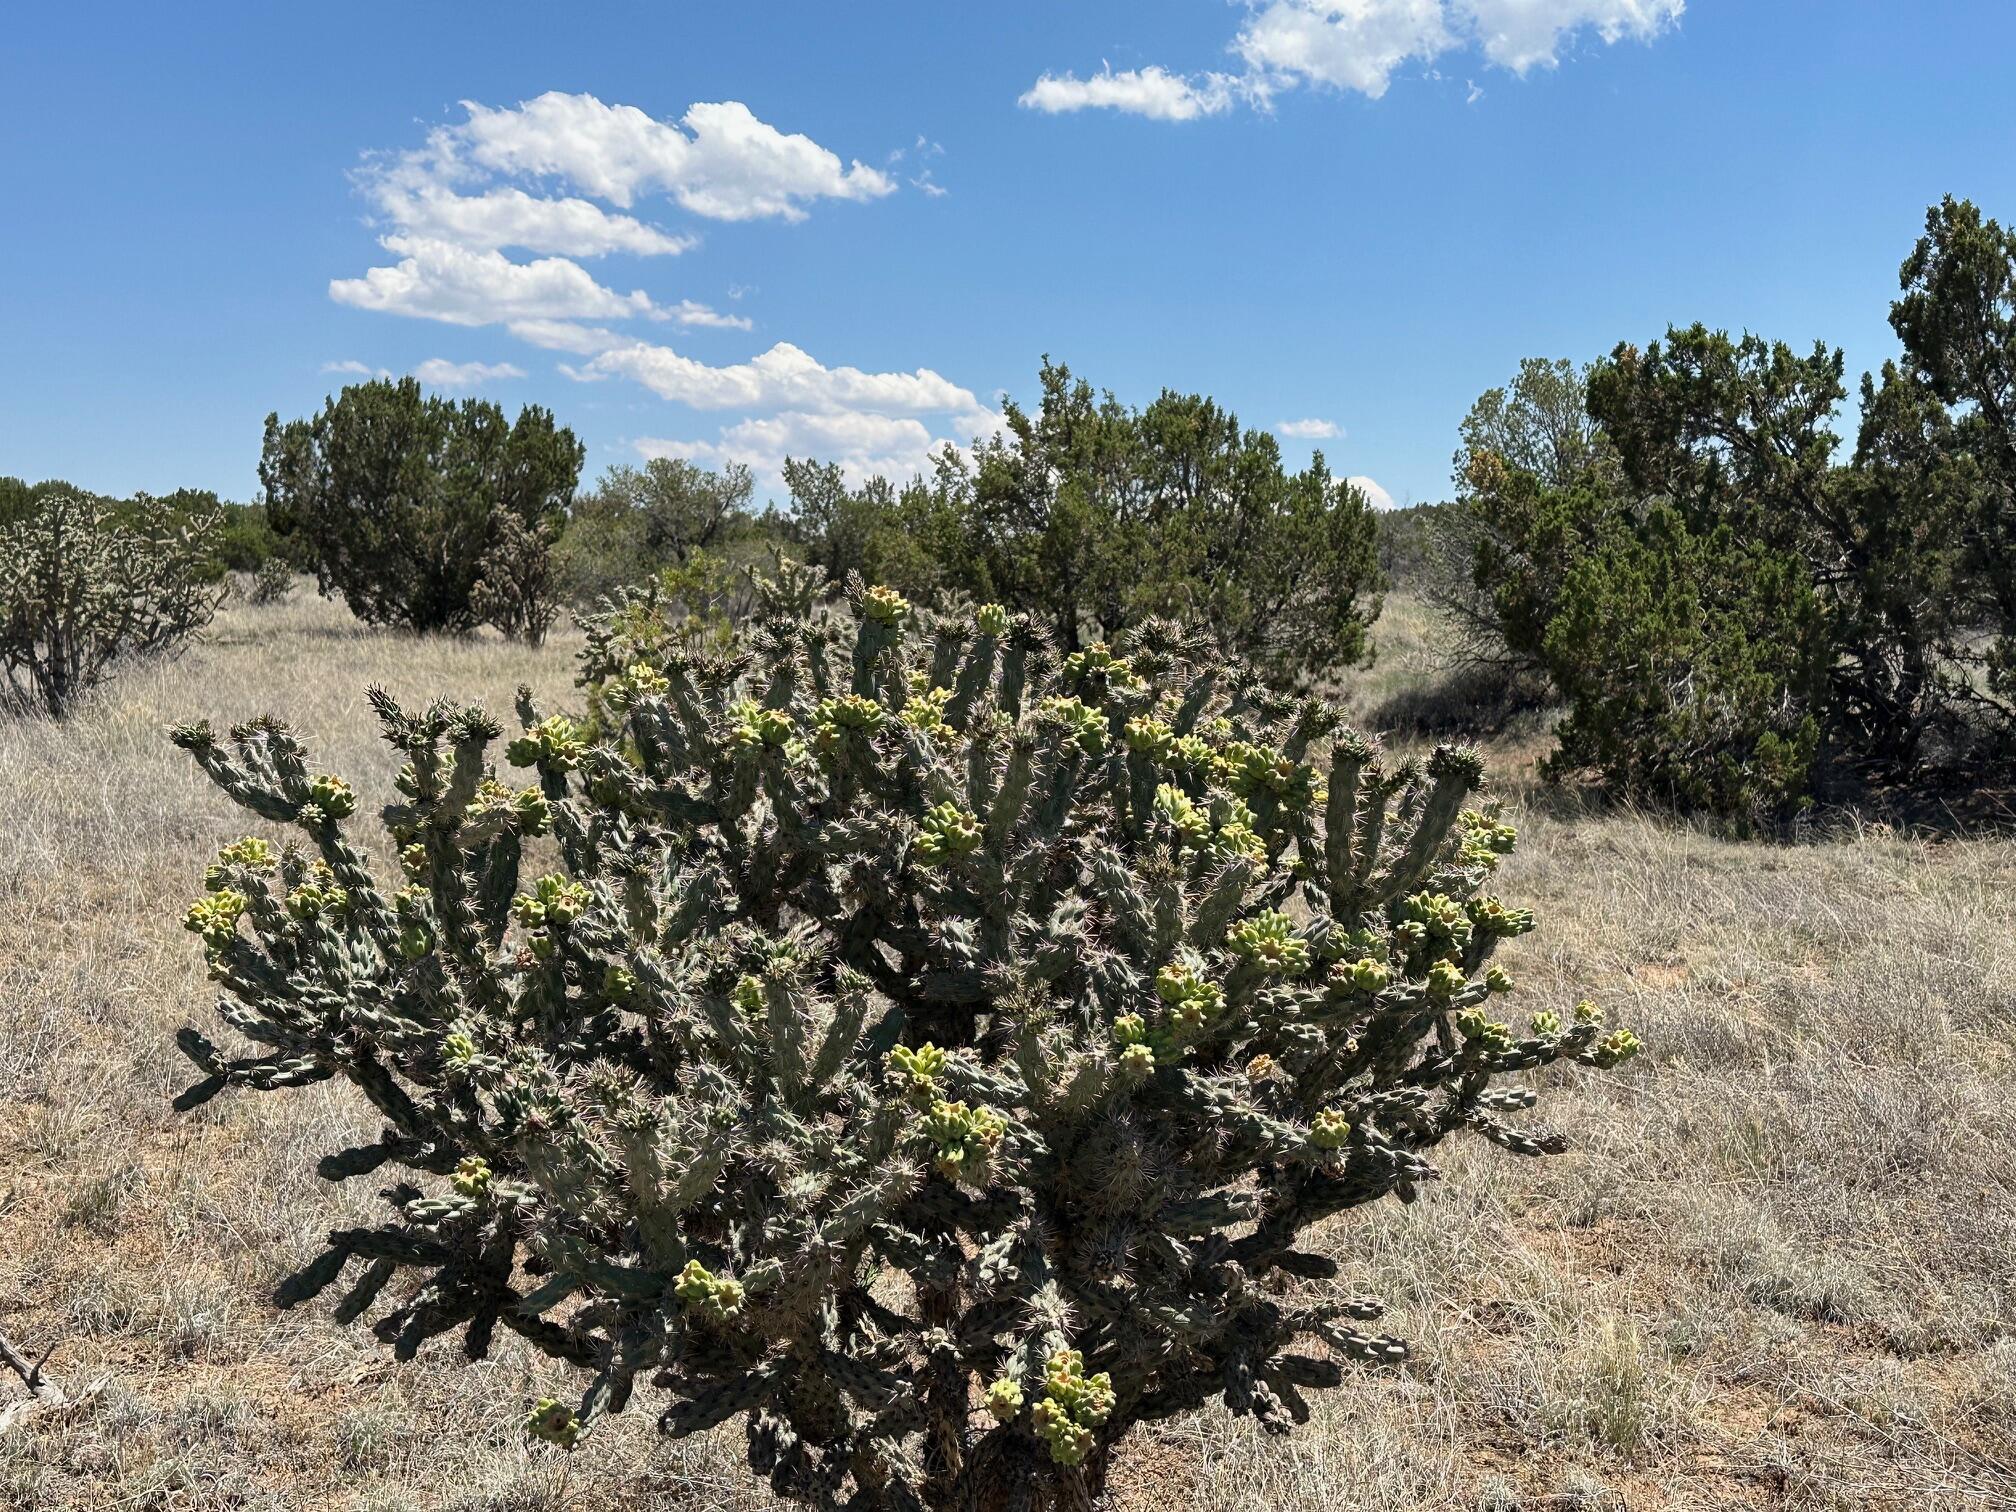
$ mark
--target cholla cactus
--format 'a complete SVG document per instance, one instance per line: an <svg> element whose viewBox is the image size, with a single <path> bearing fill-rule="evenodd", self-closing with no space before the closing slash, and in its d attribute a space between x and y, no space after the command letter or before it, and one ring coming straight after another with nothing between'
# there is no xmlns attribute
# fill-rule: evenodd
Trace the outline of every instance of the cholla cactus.
<svg viewBox="0 0 2016 1512"><path fill-rule="evenodd" d="M733 655L620 662L600 738L522 701L507 758L537 775L537 797L499 796L498 725L479 711L375 706L408 764L384 820L408 878L394 894L377 884L298 742L275 723L176 735L229 795L313 848L227 848L190 920L227 995L226 1019L263 1051L232 1059L191 1028L181 1042L204 1073L185 1106L234 1083L264 1090L347 1077L384 1115L382 1139L323 1160L335 1180L399 1166L380 1224L341 1230L280 1298L298 1303L353 1272L343 1317L382 1308L376 1331L404 1357L451 1330L479 1357L500 1324L587 1373L581 1401L533 1406L530 1431L568 1448L648 1383L674 1436L744 1420L751 1464L781 1495L823 1508L1088 1508L1100 1499L1112 1449L1130 1427L1217 1399L1284 1432L1354 1362L1397 1362L1405 1346L1361 1327L1379 1307L1322 1290L1335 1264L1299 1247L1312 1225L1433 1178L1432 1147L1466 1129L1522 1154L1558 1151L1560 1140L1503 1121L1532 1096L1492 1081L1558 1061L1610 1066L1637 1048L1591 1010L1517 1031L1486 1012L1492 951L1532 921L1479 895L1510 834L1459 816L1480 764L1462 749L1389 770L1320 703L1282 704L1164 623L1069 660L988 610L976 624L856 590L851 616L786 582Z"/></svg>
<svg viewBox="0 0 2016 1512"><path fill-rule="evenodd" d="M60 493L40 502L33 511L0 532L0 703L36 708L60 718L79 697L106 680L122 659L176 653L210 622L228 590L209 556L222 518L215 511L177 522L140 500L138 518L122 518L107 501Z"/></svg>

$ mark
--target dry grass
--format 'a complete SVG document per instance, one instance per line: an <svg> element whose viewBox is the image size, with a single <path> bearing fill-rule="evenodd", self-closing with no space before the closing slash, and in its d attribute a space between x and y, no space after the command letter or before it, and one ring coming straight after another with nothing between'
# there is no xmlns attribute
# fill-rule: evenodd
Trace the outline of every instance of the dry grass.
<svg viewBox="0 0 2016 1512"><path fill-rule="evenodd" d="M1466 1148L1429 1196L1341 1221L1322 1235L1353 1287L1387 1296L1418 1360L1320 1399L1318 1421L1287 1442L1264 1442L1219 1412L1149 1433L1130 1446L1120 1473L1123 1505L1241 1510L2016 1507L2016 1110L2015 848L2000 839L1921 841L1881 832L1771 849L1539 797L1517 773L1540 743L1531 731L1501 748L1525 841L1505 884L1543 920L1510 959L1530 1009L1598 996L1652 1051L1617 1077L1569 1076L1545 1108L1573 1135L1578 1153L1542 1163ZM207 983L178 915L210 850L245 825L161 736L171 720L277 712L379 801L393 764L368 723L361 693L374 680L416 700L439 690L504 709L521 680L555 703L569 693L571 647L418 641L360 631L338 611L311 601L228 613L212 639L178 664L135 670L67 726L0 722L0 1328L72 1383L110 1376L93 1404L0 1437L0 1505L30 1508L758 1508L731 1435L680 1446L657 1440L647 1411L605 1426L570 1464L527 1448L517 1428L528 1390L555 1377L521 1351L468 1367L448 1343L396 1369L363 1332L269 1307L270 1286L369 1199L315 1179L314 1157L369 1128L357 1101L336 1089L222 1099L182 1118L166 1102L189 1076L168 1041L178 1023L209 1016ZM1370 709L1420 674L1404 644L1353 695Z"/></svg>

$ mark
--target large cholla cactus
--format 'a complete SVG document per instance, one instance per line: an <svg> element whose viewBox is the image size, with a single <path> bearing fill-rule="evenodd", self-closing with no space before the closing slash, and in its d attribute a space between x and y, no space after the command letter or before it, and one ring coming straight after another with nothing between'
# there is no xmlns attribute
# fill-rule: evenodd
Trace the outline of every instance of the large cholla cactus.
<svg viewBox="0 0 2016 1512"><path fill-rule="evenodd" d="M272 722L176 736L240 804L303 833L313 855L248 838L221 854L189 919L227 993L224 1018L269 1053L232 1060L191 1029L181 1041L206 1074L185 1105L234 1083L268 1090L346 1076L385 1116L382 1140L323 1160L331 1179L402 1166L382 1226L342 1230L280 1297L298 1303L357 1268L341 1317L363 1316L402 1269L416 1274L376 1327L402 1358L451 1329L480 1357L500 1324L593 1375L579 1403L538 1402L529 1430L567 1447L643 1382L667 1394L662 1427L679 1436L743 1418L752 1466L783 1496L828 1509L1086 1507L1099 1501L1112 1448L1131 1426L1220 1400L1283 1431L1354 1361L1397 1361L1403 1345L1360 1329L1379 1306L1322 1293L1335 1264L1297 1247L1312 1224L1433 1177L1428 1150L1461 1129L1527 1155L1561 1147L1504 1121L1534 1097L1492 1079L1563 1060L1608 1067L1636 1048L1592 1011L1510 1027L1489 1006L1512 985L1489 957L1532 920L1481 892L1512 832L1464 805L1480 766L1460 749L1389 771L1320 704L1280 705L1165 623L1066 657L991 605L969 621L929 617L883 589L852 592L852 615L773 586L738 655L631 664L596 690L619 724L598 744L523 699L506 758L539 779L517 791L496 780L498 724L475 709L409 715L375 695L388 737L409 761L385 818L408 878L388 894L344 832L355 798Z"/></svg>

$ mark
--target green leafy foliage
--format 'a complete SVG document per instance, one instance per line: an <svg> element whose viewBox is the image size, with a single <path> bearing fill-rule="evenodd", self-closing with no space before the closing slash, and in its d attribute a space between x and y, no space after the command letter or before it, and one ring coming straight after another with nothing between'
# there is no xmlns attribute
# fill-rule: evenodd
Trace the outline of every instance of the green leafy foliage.
<svg viewBox="0 0 2016 1512"><path fill-rule="evenodd" d="M105 680L122 659L175 652L211 620L226 591L214 556L218 514L150 512L56 491L34 496L0 532L0 664L6 701L61 716L85 693Z"/></svg>
<svg viewBox="0 0 2016 1512"><path fill-rule="evenodd" d="M578 441L545 410L527 406L513 424L495 404L472 399L456 403L424 393L416 379L373 381L347 387L315 417L283 423L268 416L260 469L271 527L294 546L324 593L340 595L360 620L424 631L466 631L488 620L514 633L536 636L550 620L550 567L542 561L573 494L584 453Z"/></svg>
<svg viewBox="0 0 2016 1512"><path fill-rule="evenodd" d="M1364 1328L1380 1308L1322 1287L1336 1266L1298 1246L1313 1224L1436 1178L1433 1148L1466 1133L1529 1156L1560 1150L1559 1137L1508 1122L1535 1094L1503 1079L1557 1063L1612 1067L1638 1048L1592 1011L1517 1025L1494 1011L1512 985L1493 953L1534 921L1488 891L1512 830L1468 803L1482 770L1468 750L1389 768L1320 701L1281 701L1210 643L1151 617L1106 645L1064 654L1021 615L933 615L885 587L831 603L812 574L782 571L725 655L662 642L609 670L614 635L590 640L599 729L521 703L514 738L481 710L373 704L406 765L382 819L405 876L379 882L349 824L356 796L275 722L175 734L226 794L297 841L226 849L188 918L250 1053L226 1052L192 1027L180 1041L204 1076L180 1101L348 1079L385 1119L381 1139L322 1161L333 1180L395 1168L378 1222L343 1228L281 1294L291 1304L347 1281L342 1317L365 1317L402 1358L449 1332L480 1357L503 1326L586 1374L580 1402L538 1401L527 1431L566 1449L648 1384L674 1436L742 1420L753 1470L788 1499L862 1509L1085 1507L1100 1492L1113 1445L1133 1427L1218 1400L1284 1432L1353 1365L1399 1360L1404 1344Z"/></svg>
<svg viewBox="0 0 2016 1512"><path fill-rule="evenodd" d="M839 577L853 571L921 597L952 592L1028 614L1070 650L1110 638L1152 616L1174 616L1208 628L1222 650L1247 658L1280 683L1314 677L1366 659L1382 592L1376 516L1361 491L1332 475L1320 454L1300 473L1286 470L1273 435L1241 427L1237 417L1204 396L1167 391L1143 409L1131 409L1046 360L1037 409L1005 403L1006 433L983 441L969 459L948 450L932 476L899 489L880 479L850 491L836 468L797 463L788 469L799 535L810 561Z"/></svg>
<svg viewBox="0 0 2016 1512"><path fill-rule="evenodd" d="M1979 778L2008 765L2006 736L2016 715L2016 529L2016 346L2016 237L1951 199L1930 213L1927 234L1903 269L1905 295L1892 312L1907 358L1863 383L1861 436L1851 464L1841 464L1834 418L1844 396L1841 353L1685 327L1642 349L1626 344L1580 375L1566 364L1526 363L1511 390L1487 393L1466 421L1458 468L1464 498L1442 540L1471 580L1443 597L1473 652L1546 673L1571 708L1554 769L1592 768L1624 791L1743 817L1795 808L1826 782L1916 780L1939 768Z"/></svg>
<svg viewBox="0 0 2016 1512"><path fill-rule="evenodd" d="M716 473L684 460L660 458L639 467L609 467L592 490L575 499L556 553L562 594L571 604L588 605L670 571L696 583L711 574L725 576L734 565L769 560L769 546L782 541L782 532L769 514L753 511L754 480L747 468L731 465Z"/></svg>

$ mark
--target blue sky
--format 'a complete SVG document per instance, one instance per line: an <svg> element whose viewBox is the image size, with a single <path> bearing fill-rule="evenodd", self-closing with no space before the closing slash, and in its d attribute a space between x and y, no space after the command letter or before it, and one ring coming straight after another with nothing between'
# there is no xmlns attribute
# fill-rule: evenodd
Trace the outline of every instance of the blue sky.
<svg viewBox="0 0 2016 1512"><path fill-rule="evenodd" d="M1313 445L1399 502L1443 497L1459 417L1526 354L1588 357L1687 320L1845 345L1852 373L1890 354L1886 309L1926 205L1948 191L2016 217L2016 6L2001 0L1221 0L968 4L353 4L84 4L16 9L0 40L0 473L63 477L106 492L198 486L252 498L262 417L309 413L353 371L420 372L446 391L551 405L588 443L590 470L654 453L750 462L766 478L786 452L896 469L995 422L1000 392L1028 398L1045 352L1136 403L1166 386L1209 391L1302 459Z"/></svg>

